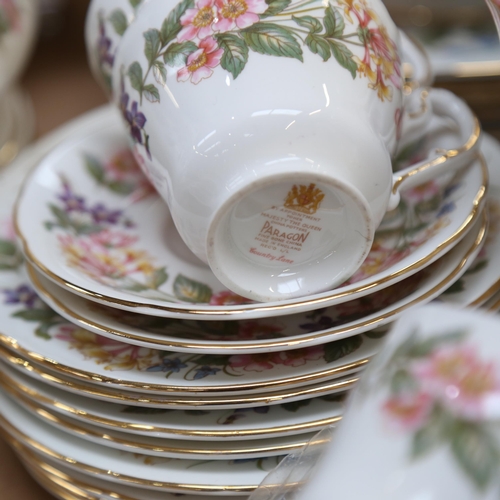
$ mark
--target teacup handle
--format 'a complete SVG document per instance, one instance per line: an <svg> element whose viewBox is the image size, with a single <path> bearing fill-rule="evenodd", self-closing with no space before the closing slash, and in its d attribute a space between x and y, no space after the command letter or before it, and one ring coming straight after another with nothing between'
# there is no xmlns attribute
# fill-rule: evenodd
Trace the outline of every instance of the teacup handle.
<svg viewBox="0 0 500 500"><path fill-rule="evenodd" d="M432 179L447 171L455 171L468 165L477 155L479 150L481 130L479 122L477 118L465 102L447 90L439 89L422 90L427 93L427 99L434 115L446 119L450 119L456 123L463 145L455 149L445 150L437 148L431 151L427 159L397 172L393 176L393 185L388 210L396 208L400 200L400 192L414 187Z"/></svg>
<svg viewBox="0 0 500 500"><path fill-rule="evenodd" d="M425 50L418 41L412 39L402 31L400 29L400 48L402 56L404 72L407 79L405 86L405 95L409 94L414 89L421 87L427 87L432 85L434 78L431 63Z"/></svg>

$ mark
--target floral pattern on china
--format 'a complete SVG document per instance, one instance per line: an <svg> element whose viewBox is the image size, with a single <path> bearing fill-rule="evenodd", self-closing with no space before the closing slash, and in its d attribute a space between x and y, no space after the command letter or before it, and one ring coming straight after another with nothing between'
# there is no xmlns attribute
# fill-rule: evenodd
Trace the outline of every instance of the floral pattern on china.
<svg viewBox="0 0 500 500"><path fill-rule="evenodd" d="M390 394L383 404L384 416L399 430L412 436L410 456L415 460L428 454L443 446L448 446L457 464L478 489L484 490L496 479L500 460L500 446L493 426L488 423L485 413L488 404L500 397L500 373L495 362L481 359L475 346L467 341L467 332L453 331L427 339L420 339L417 331L400 345L386 366L384 378L389 387Z"/></svg>
<svg viewBox="0 0 500 500"><path fill-rule="evenodd" d="M102 201L92 203L75 191L68 179L61 177L61 190L57 197L49 206L52 217L44 222L45 228L57 234L58 245L67 264L97 282L116 289L169 302L174 301L220 305L244 304L250 301L226 289L215 291L207 284L180 273L176 275L171 286L172 293L165 290L165 286L172 281L165 265L157 265L153 256L142 246L133 220L128 217L126 211L112 208ZM379 228L370 253L361 267L344 285L354 283L387 269L424 244L442 228L449 224L449 214L457 208L451 197L460 186L460 182L453 183L443 190L438 181L431 181L406 192L402 203ZM126 196L133 205L149 196L155 196L155 192L142 172L128 149L120 149L105 159L97 158L87 153L82 154L82 162L86 172L98 185L119 196Z"/></svg>
<svg viewBox="0 0 500 500"><path fill-rule="evenodd" d="M148 294L162 300L179 300L198 303L243 303L248 301L227 291L214 293L208 285L180 274L176 276L173 285L173 296L160 289L170 278L165 266L155 266L153 257L145 250L136 247L139 237L133 231L135 225L122 210L111 208L100 202L92 204L75 192L67 179L61 178L62 189L58 197L57 204L52 202L49 206L53 219L45 221L45 228L50 231L57 230L59 246L69 266L75 268L100 283L136 294ZM98 184L118 195L128 196L131 203L138 202L145 197L153 194L154 190L140 170L129 150L119 150L107 161L103 162L89 155L84 155L84 163L87 171Z"/></svg>
<svg viewBox="0 0 500 500"><path fill-rule="evenodd" d="M144 98L153 103L161 100L157 85L164 86L167 80L167 66L176 68L176 81L198 84L204 79L209 78L218 67L227 71L236 79L245 68L252 52L277 57L293 58L302 62L304 48L326 61L333 59L350 73L353 78L367 78L369 87L376 91L380 100L392 100L394 88L402 88L401 63L396 46L379 18L366 0L334 0L326 4L317 0L183 0L170 13L159 28L152 28L144 32L144 53L147 60L146 69L137 60L123 69L120 100L121 111L130 128L131 136L135 142L144 146L149 157L149 136L144 129L146 117L139 108ZM98 63L105 82L111 87L111 70L114 63L116 48L106 32L106 26L101 12L99 22L100 32L97 48ZM121 37L127 29L127 16L116 8L107 18L116 33ZM123 80L127 76L131 86L138 94L138 98L130 99Z"/></svg>
<svg viewBox="0 0 500 500"><path fill-rule="evenodd" d="M105 370L116 371L125 371L132 370L164 373L167 379L174 373L188 381L195 381L211 376L216 378L219 373L235 377L243 376L247 372L263 372L280 367L299 367L322 359L326 365L339 360L360 349L364 341L361 335L350 337L327 344L280 352L231 355L180 353L137 346L101 336L68 322L45 304L28 284L23 283L13 288L0 289L4 297L3 303L9 307L22 307L11 314L14 317L34 324L33 334L47 340L58 339L68 348L75 349L82 354L85 359L91 359L104 366ZM366 332L367 338L377 338L379 335Z"/></svg>

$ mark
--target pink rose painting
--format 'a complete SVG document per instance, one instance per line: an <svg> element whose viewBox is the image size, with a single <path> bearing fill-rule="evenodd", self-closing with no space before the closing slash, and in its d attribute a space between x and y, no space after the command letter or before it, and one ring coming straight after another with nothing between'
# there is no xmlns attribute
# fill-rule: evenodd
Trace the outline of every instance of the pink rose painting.
<svg viewBox="0 0 500 500"><path fill-rule="evenodd" d="M397 432L407 434L411 443L410 457L418 459L445 445L458 465L479 491L483 491L496 477L496 472L500 466L500 449L488 418L488 408L492 402L497 405L500 400L500 372L497 361L483 359L474 344L467 341L467 334L463 332L452 332L420 340L417 331L404 342L400 344L394 356L385 368L384 379L387 383L389 394L382 402L381 412L389 428Z"/></svg>

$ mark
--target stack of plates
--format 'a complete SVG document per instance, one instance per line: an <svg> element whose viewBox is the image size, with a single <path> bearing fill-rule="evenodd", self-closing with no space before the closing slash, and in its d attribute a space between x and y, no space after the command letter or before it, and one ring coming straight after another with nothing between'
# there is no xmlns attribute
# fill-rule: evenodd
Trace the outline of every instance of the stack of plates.
<svg viewBox="0 0 500 500"><path fill-rule="evenodd" d="M405 193L400 209L385 216L367 261L349 282L334 290L304 298L271 303L250 303L223 288L206 266L191 255L177 235L165 205L153 191L132 160L116 111L107 107L88 114L34 146L0 175L0 215L7 221L18 190L29 168L37 165L24 184L15 209L14 224L21 249L16 248L13 229L5 222L0 236L1 302L0 309L0 427L36 479L59 498L165 499L175 495L247 496L286 453L305 445L318 430L341 420L344 398L383 341L388 325L408 309L435 299L473 307L493 302L500 285L500 174L499 144L485 136L483 154L457 175L445 176ZM453 129L436 132L430 124L428 138L404 152L397 162L404 164L425 156L430 148L459 149L462 145ZM488 165L494 181L487 204Z"/></svg>

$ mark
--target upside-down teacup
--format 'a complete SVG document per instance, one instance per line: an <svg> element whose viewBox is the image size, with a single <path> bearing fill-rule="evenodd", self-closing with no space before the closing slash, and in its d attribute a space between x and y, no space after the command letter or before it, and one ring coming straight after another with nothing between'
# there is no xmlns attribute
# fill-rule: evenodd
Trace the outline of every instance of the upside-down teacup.
<svg viewBox="0 0 500 500"><path fill-rule="evenodd" d="M441 159L434 168L425 168L417 175L407 175L403 184L393 177L390 161L403 126L409 131L433 112L452 116L460 125L464 136L473 135L474 121L466 106L447 92L434 93L425 101L426 91L415 91L405 112L398 32L380 0L289 1L241 0L185 0L181 2L153 0L137 9L134 21L127 26L114 53L112 79L114 101L121 110L137 159L169 206L176 227L189 248L210 266L222 283L243 296L265 301L306 295L332 288L352 275L365 259L383 215L399 203L399 184L410 186L441 169Z"/></svg>

